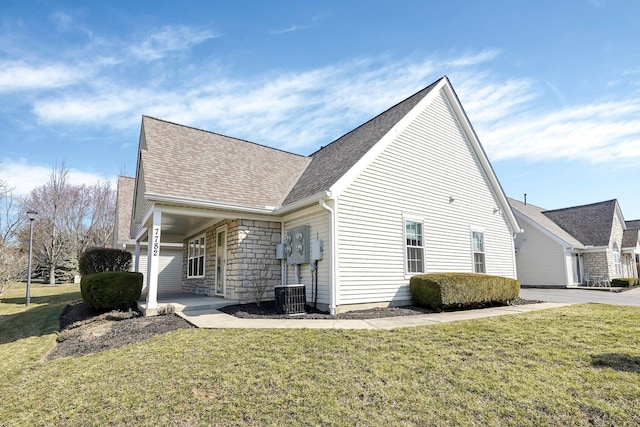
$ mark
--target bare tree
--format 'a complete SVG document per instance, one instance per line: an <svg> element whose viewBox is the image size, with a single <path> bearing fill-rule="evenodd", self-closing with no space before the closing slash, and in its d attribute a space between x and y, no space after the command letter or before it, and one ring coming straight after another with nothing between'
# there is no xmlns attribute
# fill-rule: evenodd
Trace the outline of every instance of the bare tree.
<svg viewBox="0 0 640 427"><path fill-rule="evenodd" d="M55 284L55 271L69 256L72 249L70 243L72 239L67 230L67 220L66 216L70 206L68 175L69 171L64 162L59 166L54 166L48 182L32 191L30 195L23 201L23 208L38 211L38 219L34 226L34 232L33 251L37 264L47 269L50 284Z"/></svg>
<svg viewBox="0 0 640 427"><path fill-rule="evenodd" d="M84 238L84 244L83 251L90 246L95 247L103 247L112 242L115 222L115 215L116 193L108 180L89 187L89 191L91 198L91 208L85 222L87 226Z"/></svg>
<svg viewBox="0 0 640 427"><path fill-rule="evenodd" d="M18 280L25 277L27 262L27 257L26 253L18 248L5 246L0 248L0 295L1 297L6 290L11 282Z"/></svg>
<svg viewBox="0 0 640 427"><path fill-rule="evenodd" d="M26 262L26 257L24 253L17 245L16 235L24 220L14 199L10 189L5 181L0 180L0 296L5 292L11 282L20 279L24 277Z"/></svg>
<svg viewBox="0 0 640 427"><path fill-rule="evenodd" d="M54 166L49 181L44 185L33 190L29 196L23 200L23 209L35 209L39 214L37 222L34 226L34 257L38 266L46 269L50 284L54 284L56 279L56 271L70 270L69 274L77 269L77 261L82 253L89 247L102 247L111 241L115 219L115 194L108 181L90 186L83 185L77 186L69 183L69 170L64 162L59 166Z"/></svg>

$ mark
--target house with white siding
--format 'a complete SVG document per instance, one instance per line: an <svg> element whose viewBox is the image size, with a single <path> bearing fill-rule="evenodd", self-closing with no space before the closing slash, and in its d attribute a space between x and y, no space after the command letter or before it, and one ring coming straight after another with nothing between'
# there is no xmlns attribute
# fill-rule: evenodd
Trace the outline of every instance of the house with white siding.
<svg viewBox="0 0 640 427"><path fill-rule="evenodd" d="M516 259L518 279L523 287L570 287L583 285L594 286L608 286L612 278L629 277L638 277L637 264L640 258L639 230L630 222L625 222L617 199L585 205L553 210L547 210L531 204L509 198L510 203L523 231L516 239Z"/></svg>
<svg viewBox="0 0 640 427"><path fill-rule="evenodd" d="M436 272L476 272L516 278L514 237L521 229L477 136L448 78L444 77L308 156L302 156L219 134L143 116L129 232L137 259L147 254L146 308L151 312L157 308L158 295L171 290L216 296L235 301L254 302L256 282L268 286L264 299L273 299L273 287L304 283L307 301L332 313L375 306L401 305L410 302L409 279L414 274ZM182 277L169 288L159 286L160 259L167 243L182 245Z"/></svg>

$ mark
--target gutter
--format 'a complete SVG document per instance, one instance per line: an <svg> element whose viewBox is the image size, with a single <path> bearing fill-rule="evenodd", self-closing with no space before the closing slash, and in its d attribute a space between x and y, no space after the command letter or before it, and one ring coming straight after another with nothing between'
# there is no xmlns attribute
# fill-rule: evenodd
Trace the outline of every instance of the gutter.
<svg viewBox="0 0 640 427"><path fill-rule="evenodd" d="M235 211L265 214L275 214L275 209L271 207L259 208L212 202L172 196L166 196L149 193L145 193L145 199L149 201L169 203L191 207Z"/></svg>
<svg viewBox="0 0 640 427"><path fill-rule="evenodd" d="M326 204L326 199L322 197L319 201L320 206L329 212L330 222L330 237L331 251L330 274L330 284L329 307L331 316L336 314L337 300L338 267L337 231L337 199L332 199L334 202L334 208L332 208ZM329 193L326 194L329 198Z"/></svg>
<svg viewBox="0 0 640 427"><path fill-rule="evenodd" d="M284 206L280 205L272 212L277 215L283 215L303 207L314 204L320 200L330 198L330 193L327 191L322 191L313 195Z"/></svg>

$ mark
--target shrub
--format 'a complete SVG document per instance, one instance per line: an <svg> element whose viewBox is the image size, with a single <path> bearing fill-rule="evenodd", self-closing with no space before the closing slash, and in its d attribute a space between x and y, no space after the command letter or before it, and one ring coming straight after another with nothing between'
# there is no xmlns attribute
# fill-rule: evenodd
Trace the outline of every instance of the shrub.
<svg viewBox="0 0 640 427"><path fill-rule="evenodd" d="M84 302L95 311L124 310L134 307L140 296L143 284L143 277L142 273L128 272L102 272L83 276L81 283L81 292Z"/></svg>
<svg viewBox="0 0 640 427"><path fill-rule="evenodd" d="M410 281L410 292L415 302L424 305L436 308L465 307L485 303L504 303L519 297L520 284L517 280L504 277L470 273L435 273L413 276Z"/></svg>
<svg viewBox="0 0 640 427"><path fill-rule="evenodd" d="M634 286L638 284L638 279L636 278L615 278L611 280L611 286L614 287L629 287Z"/></svg>
<svg viewBox="0 0 640 427"><path fill-rule="evenodd" d="M124 250L107 248L92 248L83 253L79 260L79 270L82 275L112 271L129 271L130 269L132 257L130 253Z"/></svg>

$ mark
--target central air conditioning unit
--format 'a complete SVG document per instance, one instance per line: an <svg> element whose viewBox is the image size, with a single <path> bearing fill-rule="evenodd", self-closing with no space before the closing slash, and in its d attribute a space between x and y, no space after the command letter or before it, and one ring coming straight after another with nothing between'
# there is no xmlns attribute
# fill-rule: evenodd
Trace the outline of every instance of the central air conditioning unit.
<svg viewBox="0 0 640 427"><path fill-rule="evenodd" d="M275 286L274 289L276 311L281 314L293 315L300 314L305 314L306 299L305 284L295 284L293 285L289 285Z"/></svg>

